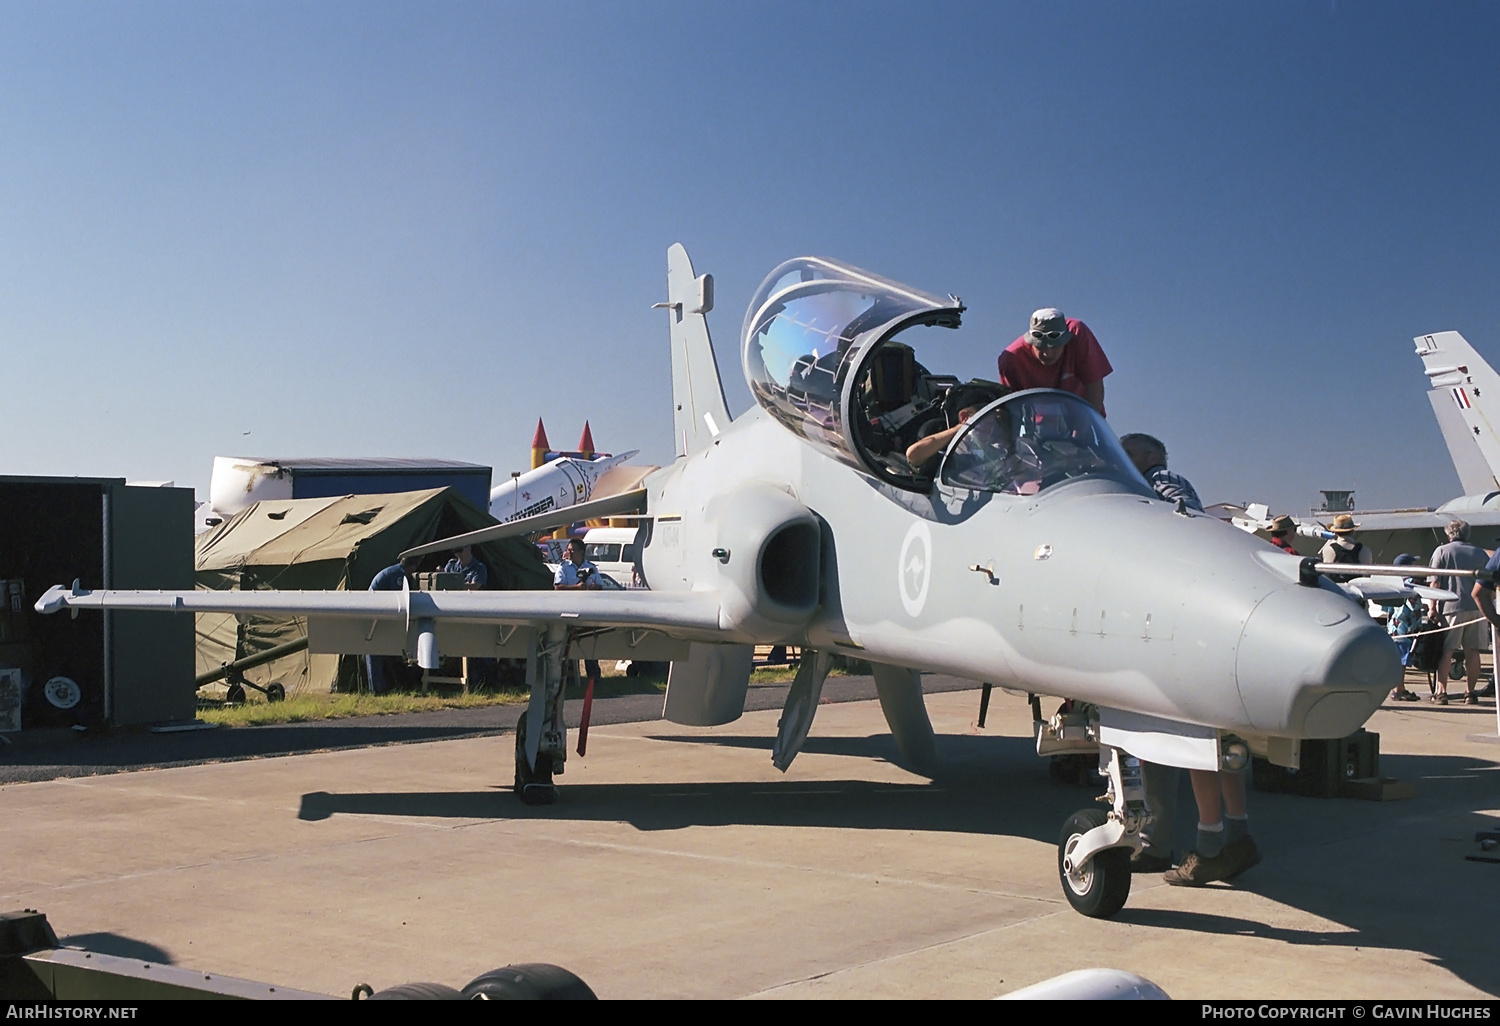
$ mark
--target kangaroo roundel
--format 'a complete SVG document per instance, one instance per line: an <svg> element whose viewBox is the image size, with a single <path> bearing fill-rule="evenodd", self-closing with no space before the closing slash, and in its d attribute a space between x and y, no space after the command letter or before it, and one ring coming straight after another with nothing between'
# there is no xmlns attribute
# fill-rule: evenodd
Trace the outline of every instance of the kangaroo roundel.
<svg viewBox="0 0 1500 1026"><path fill-rule="evenodd" d="M897 571L900 594L903 606L908 614L915 617L921 613L927 598L931 574L931 561L932 547L930 531L926 522L919 520L913 523L906 534L900 553Z"/></svg>

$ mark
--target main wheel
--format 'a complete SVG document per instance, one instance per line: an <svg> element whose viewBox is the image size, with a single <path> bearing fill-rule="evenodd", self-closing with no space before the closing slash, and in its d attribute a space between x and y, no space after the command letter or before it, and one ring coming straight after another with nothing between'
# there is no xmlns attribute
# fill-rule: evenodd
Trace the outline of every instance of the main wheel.
<svg viewBox="0 0 1500 1026"><path fill-rule="evenodd" d="M1128 897L1131 881L1130 848L1110 848L1099 852L1087 863L1070 874L1064 867L1064 860L1080 842L1084 834L1108 821L1106 814L1098 808L1079 810L1068 819L1061 832L1058 848L1058 869L1064 895L1075 910L1090 918L1110 918L1124 906Z"/></svg>
<svg viewBox="0 0 1500 1026"><path fill-rule="evenodd" d="M226 692L225 699L226 704L243 704L246 700L246 692L243 686L238 683L235 683L230 685Z"/></svg>
<svg viewBox="0 0 1500 1026"><path fill-rule="evenodd" d="M454 988L442 984L427 982L415 982L398 985L372 994L366 1000L465 1000L465 995Z"/></svg>
<svg viewBox="0 0 1500 1026"><path fill-rule="evenodd" d="M552 765L549 757L539 753L535 771L528 765L524 748L524 742L529 711L521 713L516 730L515 770L514 791L523 804L532 805L554 804L557 799L557 790L552 781Z"/></svg>
<svg viewBox="0 0 1500 1026"><path fill-rule="evenodd" d="M484 974L469 983L461 992L464 997L473 1000L596 1000L596 995L583 980L568 970L551 964L531 963L504 967Z"/></svg>

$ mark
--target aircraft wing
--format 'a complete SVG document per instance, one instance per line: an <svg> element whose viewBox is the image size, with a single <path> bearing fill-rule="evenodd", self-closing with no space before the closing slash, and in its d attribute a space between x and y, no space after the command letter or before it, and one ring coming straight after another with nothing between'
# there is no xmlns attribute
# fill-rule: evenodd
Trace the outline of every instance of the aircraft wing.
<svg viewBox="0 0 1500 1026"><path fill-rule="evenodd" d="M44 614L85 609L107 609L287 615L366 622L397 621L407 624L424 620L477 624L522 625L561 621L570 626L644 628L700 634L720 630L718 595L711 592L595 591L318 591L230 590L162 591L86 590L53 586L37 601L36 610Z"/></svg>

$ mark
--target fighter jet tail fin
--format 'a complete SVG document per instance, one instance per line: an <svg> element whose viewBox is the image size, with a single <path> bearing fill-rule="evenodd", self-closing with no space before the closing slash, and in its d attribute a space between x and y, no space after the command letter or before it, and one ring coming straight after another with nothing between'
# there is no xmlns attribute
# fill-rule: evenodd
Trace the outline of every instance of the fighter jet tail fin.
<svg viewBox="0 0 1500 1026"><path fill-rule="evenodd" d="M679 242L668 249L668 302L663 304L669 311L672 358L675 447L677 456L686 456L710 444L731 423L705 316L713 307L713 280L711 275L696 276L685 248Z"/></svg>
<svg viewBox="0 0 1500 1026"><path fill-rule="evenodd" d="M1429 398L1465 493L1470 495L1485 494L1500 489L1500 377L1457 331L1446 331L1415 337L1414 342L1430 384Z"/></svg>

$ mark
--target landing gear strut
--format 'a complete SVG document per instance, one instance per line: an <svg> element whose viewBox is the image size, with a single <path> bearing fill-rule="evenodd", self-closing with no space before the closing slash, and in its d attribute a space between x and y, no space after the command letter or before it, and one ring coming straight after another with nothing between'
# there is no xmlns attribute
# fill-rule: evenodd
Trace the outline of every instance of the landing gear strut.
<svg viewBox="0 0 1500 1026"><path fill-rule="evenodd" d="M1059 875L1065 897L1076 911L1093 918L1110 918L1126 904L1131 884L1130 857L1144 846L1141 835L1152 819L1146 802L1140 760L1119 749L1101 745L1099 756L1100 771L1109 782L1105 799L1112 806L1107 813L1095 807L1078 811L1063 825L1058 846Z"/></svg>
<svg viewBox="0 0 1500 1026"><path fill-rule="evenodd" d="M562 773L566 757L566 742L563 715L563 672L564 662L571 639L567 628L556 624L548 626L544 636L534 639L527 661L527 682L531 690L530 703L517 724L514 790L523 804L538 805L555 803L558 795L552 776Z"/></svg>

